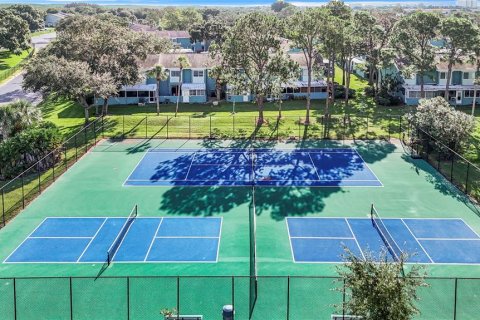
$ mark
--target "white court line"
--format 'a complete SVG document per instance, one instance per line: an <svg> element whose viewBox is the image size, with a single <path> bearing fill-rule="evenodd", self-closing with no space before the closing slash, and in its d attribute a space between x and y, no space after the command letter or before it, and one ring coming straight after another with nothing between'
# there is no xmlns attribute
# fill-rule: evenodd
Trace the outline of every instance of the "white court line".
<svg viewBox="0 0 480 320"><path fill-rule="evenodd" d="M221 217L220 225L220 229L218 237L217 250L216 258L215 262L218 263L219 254L220 246L221 237L222 233L223 223L223 217Z"/></svg>
<svg viewBox="0 0 480 320"><path fill-rule="evenodd" d="M101 225L97 230L95 234L93 236L79 257L76 262L79 262L80 260L83 256L85 252L86 252L90 245L96 237L106 222L107 220L108 219L104 219L103 223Z"/></svg>
<svg viewBox="0 0 480 320"><path fill-rule="evenodd" d="M19 249L19 247L23 245L38 228L49 218L47 217L41 221L41 222L25 239L11 252L3 262L3 263L7 263L6 262L10 257L11 256Z"/></svg>
<svg viewBox="0 0 480 320"><path fill-rule="evenodd" d="M294 236L290 238L293 239L313 239L330 240L355 240L355 238L353 237L334 237L312 236Z"/></svg>
<svg viewBox="0 0 480 320"><path fill-rule="evenodd" d="M408 226L403 220L404 219L400 219L412 236L415 240L426 255L429 259L432 262L430 263L435 263L431 257L420 242L417 240L419 240L414 234Z"/></svg>
<svg viewBox="0 0 480 320"><path fill-rule="evenodd" d="M295 257L293 249L292 238L290 234L289 226L288 221L289 217L288 217L285 219L287 230L288 235L290 244L291 255L294 263L297 263L297 260L296 262Z"/></svg>
<svg viewBox="0 0 480 320"><path fill-rule="evenodd" d="M346 222L348 227L349 227L350 231L351 232L353 237L355 238L355 243L356 241L357 246L361 253L364 261L365 260L366 260L365 256L362 249L361 248L351 227L349 223L347 218L344 218Z"/></svg>
<svg viewBox="0 0 480 320"><path fill-rule="evenodd" d="M480 237L480 236L476 231L472 229L472 227L468 224L461 218L459 219L474 233L479 239Z"/></svg>
<svg viewBox="0 0 480 320"><path fill-rule="evenodd" d="M92 239L92 237L73 236L72 236L31 236L33 237L29 237L29 239Z"/></svg>
<svg viewBox="0 0 480 320"><path fill-rule="evenodd" d="M186 175L184 180L187 180L189 174L191 170L192 166L193 163L196 155L196 153L193 153L193 156L191 161Z"/></svg>
<svg viewBox="0 0 480 320"><path fill-rule="evenodd" d="M218 236L156 236L155 239L193 239L217 239L220 237Z"/></svg>
<svg viewBox="0 0 480 320"><path fill-rule="evenodd" d="M148 257L154 242L158 233L158 231L164 219L165 218L161 218L161 219L158 225L155 233L152 239L149 247L145 257L144 260L144 262L148 260L147 259Z"/></svg>
<svg viewBox="0 0 480 320"><path fill-rule="evenodd" d="M307 153L310 159L311 163L311 165L312 165L314 169L318 179L317 181L320 181L320 175L318 173L317 169L313 160L310 154L311 153Z"/></svg>
<svg viewBox="0 0 480 320"><path fill-rule="evenodd" d="M425 241L480 241L480 239L478 238L417 238L418 240Z"/></svg>
<svg viewBox="0 0 480 320"><path fill-rule="evenodd" d="M367 168L373 175L381 185L382 187L383 185L383 184L376 174L375 173L369 166L367 163L360 154L357 149L353 149L355 152L363 162L363 163Z"/></svg>
<svg viewBox="0 0 480 320"><path fill-rule="evenodd" d="M126 186L125 185L129 179L132 174L136 171L137 167L139 167L140 163L142 163L142 162L146 156L150 151L153 148L150 148L146 150L145 153L137 163L136 165L127 177L125 181L123 182L122 186Z"/></svg>

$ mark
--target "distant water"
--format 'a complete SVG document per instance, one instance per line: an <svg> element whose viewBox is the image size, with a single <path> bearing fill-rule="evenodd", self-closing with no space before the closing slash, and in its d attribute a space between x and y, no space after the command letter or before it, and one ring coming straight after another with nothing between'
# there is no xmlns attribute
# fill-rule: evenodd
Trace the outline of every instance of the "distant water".
<svg viewBox="0 0 480 320"><path fill-rule="evenodd" d="M73 1L65 0L0 0L0 4L14 4L12 3L33 4L60 5L72 2L86 2L101 5L128 6L128 5L145 6L249 6L270 5L274 0L173 0L93 0L87 1L71 0ZM411 0L369 0L365 1L357 0L345 0L346 3L352 6L378 6L397 5L412 6L416 5L431 6L455 6L456 0L429 0L425 1ZM328 0L291 0L290 3L300 6L314 6L324 4Z"/></svg>

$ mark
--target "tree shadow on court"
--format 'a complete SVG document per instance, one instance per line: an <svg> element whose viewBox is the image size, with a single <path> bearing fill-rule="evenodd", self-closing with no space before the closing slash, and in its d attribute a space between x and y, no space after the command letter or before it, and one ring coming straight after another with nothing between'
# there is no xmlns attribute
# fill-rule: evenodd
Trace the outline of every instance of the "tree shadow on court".
<svg viewBox="0 0 480 320"><path fill-rule="evenodd" d="M236 186L197 187L178 185L164 193L161 200L159 209L163 212L174 215L205 216L212 216L226 213L241 205L250 204L252 192L252 186ZM274 220L282 220L288 216L305 216L315 213L321 213L325 207L325 199L336 193L347 192L348 189L333 185L329 187L299 187L259 186L255 187L256 197L256 207L258 215L269 213ZM382 160L390 153L394 152L396 147L388 142L360 141L354 145L368 165ZM192 160L191 155L160 164L152 178L160 180L174 176L185 176ZM356 172L363 163L340 158L329 166L324 174L332 173L340 177L347 178ZM340 147L344 146L340 141L296 141L288 143L293 147L302 148ZM227 147L232 148L248 148L253 146L263 148L278 146L276 141L258 141L240 140L231 142ZM206 140L202 146L206 148L220 148L225 146L223 141ZM212 172L208 168L195 174L196 179L210 180ZM288 177L291 172L285 171L278 174ZM250 170L250 167L236 169L236 174L240 170ZM276 153L271 153L272 157L283 156Z"/></svg>
<svg viewBox="0 0 480 320"><path fill-rule="evenodd" d="M463 203L473 211L480 217L480 208L471 201L468 197L463 191L459 189L432 166L426 161L422 159L412 159L412 157L406 154L401 157L412 166L411 167L419 176L424 175L427 182L433 185L434 189L442 193L443 194Z"/></svg>

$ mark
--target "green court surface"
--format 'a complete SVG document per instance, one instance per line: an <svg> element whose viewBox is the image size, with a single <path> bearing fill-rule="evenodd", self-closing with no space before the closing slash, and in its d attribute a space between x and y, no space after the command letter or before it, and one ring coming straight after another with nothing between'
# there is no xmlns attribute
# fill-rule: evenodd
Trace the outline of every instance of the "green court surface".
<svg viewBox="0 0 480 320"><path fill-rule="evenodd" d="M107 268L100 263L26 264L0 264L0 314L6 314L9 319L33 319L40 314L46 319L161 319L160 309L179 307L181 314L202 314L205 319L218 319L222 304L234 303L238 319L248 319L252 295L249 278L250 270L249 209L252 187L124 187L123 183L149 148L263 147L290 148L355 147L384 187L264 187L256 189L256 251L258 274L258 288L252 319L285 319L287 314L292 319L328 319L342 299L342 293L334 290L337 264L299 264L293 262L285 217L369 217L369 207L373 202L383 217L408 218L460 218L480 234L480 220L477 209L455 188L423 160L415 160L408 156L398 141L294 142L268 142L181 140L133 140L115 141L103 140L56 181L4 228L0 230L0 261L4 261L46 217L110 217L127 216L137 203L139 217L223 217L218 263L114 263ZM431 287L420 289L420 319L454 319L470 319L479 313L480 280L463 279L480 275L480 265L427 265L426 269ZM15 277L16 307L11 303L13 278ZM53 279L37 277L62 277Z"/></svg>

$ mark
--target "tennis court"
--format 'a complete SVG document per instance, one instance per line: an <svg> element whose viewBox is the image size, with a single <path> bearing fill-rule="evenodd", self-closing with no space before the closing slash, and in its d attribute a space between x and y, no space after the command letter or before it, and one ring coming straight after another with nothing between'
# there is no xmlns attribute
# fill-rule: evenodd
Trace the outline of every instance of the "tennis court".
<svg viewBox="0 0 480 320"><path fill-rule="evenodd" d="M356 150L352 148L344 148L302 149L286 150L259 148L254 149L230 148L221 149L149 149L124 183L125 186L247 186L251 185L262 186L278 186L345 187L381 187L381 183Z"/></svg>
<svg viewBox="0 0 480 320"><path fill-rule="evenodd" d="M392 261L398 260L403 253L408 255L407 263L438 264L480 264L480 237L461 219L390 219L338 218L286 218L287 222L293 258L296 263L339 263L343 262L344 247L348 248L353 254L360 258L364 258L367 253L379 258L386 248L388 253L386 258Z"/></svg>
<svg viewBox="0 0 480 320"><path fill-rule="evenodd" d="M67 218L56 217L45 219L5 261L7 263L90 263L165 262L216 262L220 243L221 223L221 218L156 218L152 217L144 218L106 217L102 218L84 217Z"/></svg>

